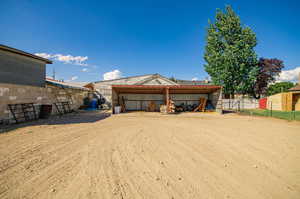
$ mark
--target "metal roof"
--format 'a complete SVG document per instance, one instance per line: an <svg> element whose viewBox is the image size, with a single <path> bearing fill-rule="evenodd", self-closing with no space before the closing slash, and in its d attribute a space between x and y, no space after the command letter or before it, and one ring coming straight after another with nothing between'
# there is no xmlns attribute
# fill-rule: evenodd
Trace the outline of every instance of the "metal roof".
<svg viewBox="0 0 300 199"><path fill-rule="evenodd" d="M158 89L162 88L179 89L196 89L205 88L218 89L222 88L222 86L212 85L112 85L112 88L147 88L158 88Z"/></svg>
<svg viewBox="0 0 300 199"><path fill-rule="evenodd" d="M176 79L175 82L181 85L211 85L211 82L207 80L194 80L196 81L192 80L182 80Z"/></svg>
<svg viewBox="0 0 300 199"><path fill-rule="evenodd" d="M78 89L83 90L91 90L89 89L85 87L83 87L89 83L81 82L62 82L60 81L47 78L46 79L46 83L59 87L64 88Z"/></svg>
<svg viewBox="0 0 300 199"><path fill-rule="evenodd" d="M146 74L144 75L139 75L127 77L123 77L115 79L108 80L104 80L92 82L90 83L97 83L108 82L120 80L134 78L142 77L146 77L156 75L158 74Z"/></svg>

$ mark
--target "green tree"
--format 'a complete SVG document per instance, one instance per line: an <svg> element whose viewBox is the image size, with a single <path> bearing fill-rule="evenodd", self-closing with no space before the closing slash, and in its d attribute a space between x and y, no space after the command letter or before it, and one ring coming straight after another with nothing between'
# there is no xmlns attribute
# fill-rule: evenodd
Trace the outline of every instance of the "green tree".
<svg viewBox="0 0 300 199"><path fill-rule="evenodd" d="M270 85L267 90L267 94L268 96L283 92L287 92L288 90L289 89L295 86L295 84L291 82L277 82L277 83Z"/></svg>
<svg viewBox="0 0 300 199"><path fill-rule="evenodd" d="M174 82L177 82L177 79L173 76L172 75L169 79Z"/></svg>
<svg viewBox="0 0 300 199"><path fill-rule="evenodd" d="M257 63L257 56L254 49L257 43L256 36L250 28L242 25L239 17L234 12L230 6L226 6L225 11L218 9L216 15L214 24L209 21L209 26L207 29L206 44L204 58L207 63L205 65L205 69L212 79L213 83L223 86L223 93L232 95L237 92L242 93L247 93L252 88L259 70Z"/></svg>

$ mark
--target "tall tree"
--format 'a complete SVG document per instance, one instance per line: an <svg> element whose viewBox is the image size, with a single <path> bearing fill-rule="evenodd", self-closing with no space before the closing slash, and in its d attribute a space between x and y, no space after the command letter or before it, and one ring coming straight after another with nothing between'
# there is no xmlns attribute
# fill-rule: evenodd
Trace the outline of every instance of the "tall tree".
<svg viewBox="0 0 300 199"><path fill-rule="evenodd" d="M276 76L278 76L284 66L283 61L280 60L275 58L273 59L260 58L258 63L259 71L252 89L250 92L251 94L252 92L253 97L259 99L262 94L266 94L267 90L269 84L275 82Z"/></svg>
<svg viewBox="0 0 300 199"><path fill-rule="evenodd" d="M267 90L267 94L268 96L283 92L287 92L288 90L289 89L295 86L295 84L291 82L277 82L277 83L270 85Z"/></svg>
<svg viewBox="0 0 300 199"><path fill-rule="evenodd" d="M216 15L214 24L209 21L209 26L207 30L206 44L204 58L206 60L205 69L211 77L212 81L216 84L223 86L223 93L232 95L237 92L242 93L247 93L254 83L258 72L257 57L254 48L257 43L256 36L250 28L242 25L239 17L234 12L230 6L226 6L225 11L218 9Z"/></svg>

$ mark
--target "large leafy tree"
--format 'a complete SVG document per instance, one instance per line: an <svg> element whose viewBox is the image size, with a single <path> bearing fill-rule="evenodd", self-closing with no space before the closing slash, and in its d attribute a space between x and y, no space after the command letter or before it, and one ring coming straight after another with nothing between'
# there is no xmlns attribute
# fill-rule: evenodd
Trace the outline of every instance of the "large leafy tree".
<svg viewBox="0 0 300 199"><path fill-rule="evenodd" d="M214 24L209 21L209 26L207 30L206 44L204 58L206 60L205 69L211 77L213 83L223 86L223 93L232 95L237 92L242 93L246 93L253 87L258 71L257 60L257 56L254 49L257 43L256 36L250 28L242 25L239 17L235 13L231 7L227 6L224 12L218 8L216 15Z"/></svg>
<svg viewBox="0 0 300 199"><path fill-rule="evenodd" d="M280 60L275 58L273 59L260 58L258 63L259 71L252 89L250 92L251 94L252 92L253 97L259 99L262 94L266 94L267 90L269 84L274 82L284 66L283 61Z"/></svg>
<svg viewBox="0 0 300 199"><path fill-rule="evenodd" d="M289 89L295 86L295 84L291 82L277 82L277 83L270 85L267 90L267 94L268 96L283 92L287 92L288 90Z"/></svg>

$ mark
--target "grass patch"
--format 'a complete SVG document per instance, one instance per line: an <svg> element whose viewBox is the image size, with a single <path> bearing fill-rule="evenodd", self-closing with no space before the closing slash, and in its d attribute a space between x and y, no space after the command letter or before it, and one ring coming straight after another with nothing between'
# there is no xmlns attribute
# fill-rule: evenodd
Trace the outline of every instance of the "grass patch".
<svg viewBox="0 0 300 199"><path fill-rule="evenodd" d="M277 111L273 110L273 111L261 109L245 109L240 111L241 114L250 115L263 116L267 117L271 117L288 120L296 120L300 121L300 111Z"/></svg>

